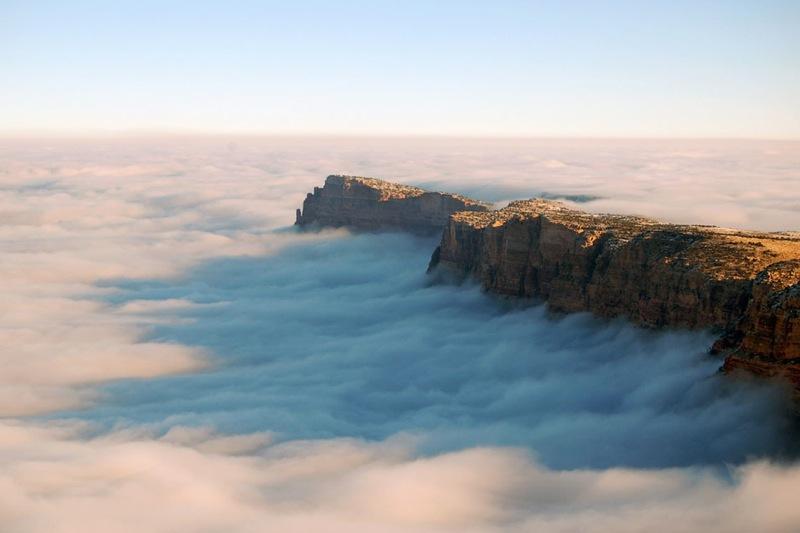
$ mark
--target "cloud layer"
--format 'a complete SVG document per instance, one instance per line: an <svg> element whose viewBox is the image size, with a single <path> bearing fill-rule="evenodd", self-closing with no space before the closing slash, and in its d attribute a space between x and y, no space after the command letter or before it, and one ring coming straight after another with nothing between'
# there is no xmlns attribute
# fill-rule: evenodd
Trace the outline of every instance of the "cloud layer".
<svg viewBox="0 0 800 533"><path fill-rule="evenodd" d="M271 444L266 436L222 437L208 431L176 428L161 438L142 432L119 432L88 439L79 425L44 428L1 423L0 455L14 461L0 472L0 517L7 531L89 532L256 531L552 531L557 532L598 531L633 532L669 529L678 532L708 531L712 532L793 531L800 522L800 512L794 504L795 489L800 481L800 469L757 462L729 470L727 480L705 469L630 470L619 469L554 471L539 465L524 449L474 448L418 459L403 437L373 444L345 438Z"/></svg>
<svg viewBox="0 0 800 533"><path fill-rule="evenodd" d="M279 439L338 437L382 439L401 432L424 433L420 446L427 452L456 449L469 445L523 445L535 451L546 465L562 468L619 466L658 467L743 461L747 456L781 452L785 430L777 390L731 382L716 373L722 361L704 354L714 337L703 333L654 333L641 331L622 322L601 322L583 314L549 318L545 306L520 307L511 302L494 300L473 287L434 286L423 271L434 242L393 234L354 236L332 234L316 242L294 245L273 256L209 261L178 279L116 282L119 291L110 298L117 310L136 313L154 322L159 316L171 319L152 327L147 341L188 346L217 356L215 371L146 382L122 382L104 389L113 400L80 414L108 425L128 421L137 423L210 424L229 432L274 431ZM192 305L165 304L192 301Z"/></svg>
<svg viewBox="0 0 800 533"><path fill-rule="evenodd" d="M800 522L789 499L800 482L797 467L778 463L794 456L792 422L784 415L781 389L724 379L715 372L720 362L704 354L711 337L703 332L643 332L620 322L601 322L584 315L552 318L544 307L492 299L472 287L432 286L423 271L433 243L400 235L299 234L286 228L305 193L331 172L377 175L499 201L541 193L578 196L586 209L642 213L681 222L702 222L760 229L800 229L796 143L245 139L142 140L93 142L4 142L0 147L1 318L0 429L0 520L9 531L250 531L273 530L422 531L459 530L636 531L658 529L668 520L673 531L790 531Z"/></svg>

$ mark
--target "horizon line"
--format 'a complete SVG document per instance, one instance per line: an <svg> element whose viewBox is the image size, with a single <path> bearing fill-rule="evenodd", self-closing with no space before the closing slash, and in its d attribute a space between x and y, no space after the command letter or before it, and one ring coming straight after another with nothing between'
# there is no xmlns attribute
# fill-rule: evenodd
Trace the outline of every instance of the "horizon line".
<svg viewBox="0 0 800 533"><path fill-rule="evenodd" d="M584 140L611 141L615 140L666 141L670 140L719 141L799 142L800 137L769 137L726 135L608 135L552 134L447 133L377 132L368 132L360 133L323 131L311 132L245 131L224 131L202 130L196 131L147 129L109 130L98 129L80 130L27 130L0 130L0 140L6 141L21 140L108 140L172 138L177 139L233 137L234 138L262 138L307 139L311 138L332 139L373 139L377 140L406 139L477 140Z"/></svg>

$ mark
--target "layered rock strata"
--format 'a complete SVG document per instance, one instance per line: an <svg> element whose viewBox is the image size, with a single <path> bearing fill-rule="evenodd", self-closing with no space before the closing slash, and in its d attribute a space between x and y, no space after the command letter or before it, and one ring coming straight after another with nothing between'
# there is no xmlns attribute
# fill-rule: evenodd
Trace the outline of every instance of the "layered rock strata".
<svg viewBox="0 0 800 533"><path fill-rule="evenodd" d="M546 299L551 309L562 312L588 311L603 317L623 317L648 328L710 328L721 333L711 352L725 354L724 372L745 371L767 377L789 379L800 396L800 233L760 233L704 226L666 224L642 217L591 214L575 210L560 202L540 199L513 202L501 210L492 210L485 204L454 194L428 192L418 188L364 177L328 176L323 188L315 188L297 211L297 225L344 226L368 230L386 229L428 233L444 230L429 268L462 278L476 278L487 291L505 295Z"/></svg>
<svg viewBox="0 0 800 533"><path fill-rule="evenodd" d="M314 192L307 195L302 210L297 209L296 224L300 226L315 225L337 227L347 227L364 230L401 230L421 234L431 234L441 232L451 214L460 211L488 211L489 205L455 194L431 192L415 187L396 184L372 178L350 176L332 175L327 177L323 188L315 187Z"/></svg>
<svg viewBox="0 0 800 533"><path fill-rule="evenodd" d="M501 294L546 299L553 310L565 312L588 311L603 317L621 316L645 327L713 328L723 334L712 350L726 354L724 371L746 370L760 375L787 377L800 391L800 234L745 232L706 226L671 225L644 218L613 215L594 215L574 210L559 202L543 200L515 201L502 210L476 213L462 212L452 215L431 261L431 268L437 267L458 276L476 278L486 290Z"/></svg>

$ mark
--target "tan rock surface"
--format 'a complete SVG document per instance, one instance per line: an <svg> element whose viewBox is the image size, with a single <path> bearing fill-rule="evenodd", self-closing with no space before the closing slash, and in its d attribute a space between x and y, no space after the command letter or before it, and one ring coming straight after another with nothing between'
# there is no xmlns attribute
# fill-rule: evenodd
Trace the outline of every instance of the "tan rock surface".
<svg viewBox="0 0 800 533"><path fill-rule="evenodd" d="M437 233L444 227L453 212L468 210L489 210L487 205L456 194L429 192L416 187L396 184L372 178L332 175L326 179L324 187L316 187L313 193L308 194L304 202L302 211L298 210L296 224L302 226L315 225L337 227L349 227L364 230L378 230L385 229L402 230L420 234Z"/></svg>
<svg viewBox="0 0 800 533"><path fill-rule="evenodd" d="M323 187L308 195L297 215L297 225L344 226L365 230L401 230L419 233L443 232L440 245L433 254L430 268L477 279L485 289L498 294L545 299L553 310L564 312L588 311L603 317L624 317L642 326L656 328L710 328L722 334L711 351L725 354L725 372L745 371L768 377L782 377L793 383L800 395L800 233L760 233L705 226L667 224L636 216L590 214L576 210L560 202L538 199L513 202L501 210L492 210L485 204L454 194L440 193L370 178L329 175Z"/></svg>
<svg viewBox="0 0 800 533"><path fill-rule="evenodd" d="M768 376L784 376L800 387L800 234L746 232L706 226L670 225L639 217L583 213L553 200L518 201L499 211L454 214L444 231L440 246L431 263L459 276L473 276L489 291L509 295L546 299L553 310L566 312L587 311L606 317L622 316L646 327L712 328L724 333L713 349L726 354L725 371L745 370Z"/></svg>

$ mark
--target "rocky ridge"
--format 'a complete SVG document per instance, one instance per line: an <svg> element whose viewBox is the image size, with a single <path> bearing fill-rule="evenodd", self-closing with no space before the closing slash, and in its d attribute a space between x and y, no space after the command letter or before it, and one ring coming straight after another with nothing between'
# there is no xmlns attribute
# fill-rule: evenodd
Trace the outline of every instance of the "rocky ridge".
<svg viewBox="0 0 800 533"><path fill-rule="evenodd" d="M515 201L502 210L480 213L456 213L451 217L430 265L459 276L476 278L486 290L501 294L545 299L553 310L564 312L588 311L603 317L622 316L642 326L656 328L710 328L722 334L711 350L726 355L724 371L744 370L764 376L788 378L800 391L800 233L762 233L703 226L665 224L641 217L590 214L572 209L563 203L546 200Z"/></svg>
<svg viewBox="0 0 800 533"><path fill-rule="evenodd" d="M768 233L732 230L710 226L666 224L642 217L585 213L558 201L538 199L513 202L501 210L490 210L485 204L456 195L430 193L418 188L368 178L329 176L324 187L309 194L297 216L298 225L348 226L360 229L400 229L422 234L443 229L440 246L433 253L429 269L460 278L474 278L488 291L504 295L543 299L557 312L588 311L602 317L624 317L641 326L655 328L709 328L721 334L711 351L725 355L724 372L746 371L762 376L788 378L800 395L800 233Z"/></svg>
<svg viewBox="0 0 800 533"><path fill-rule="evenodd" d="M412 186L397 184L373 178L337 175L330 175L322 188L315 187L314 192L307 195L302 210L297 210L296 225L303 226L315 225L337 227L348 227L363 230L378 230L387 229L408 231L418 234L439 233L446 224L450 215L459 211L486 211L490 209L488 205L456 194L431 192Z"/></svg>

